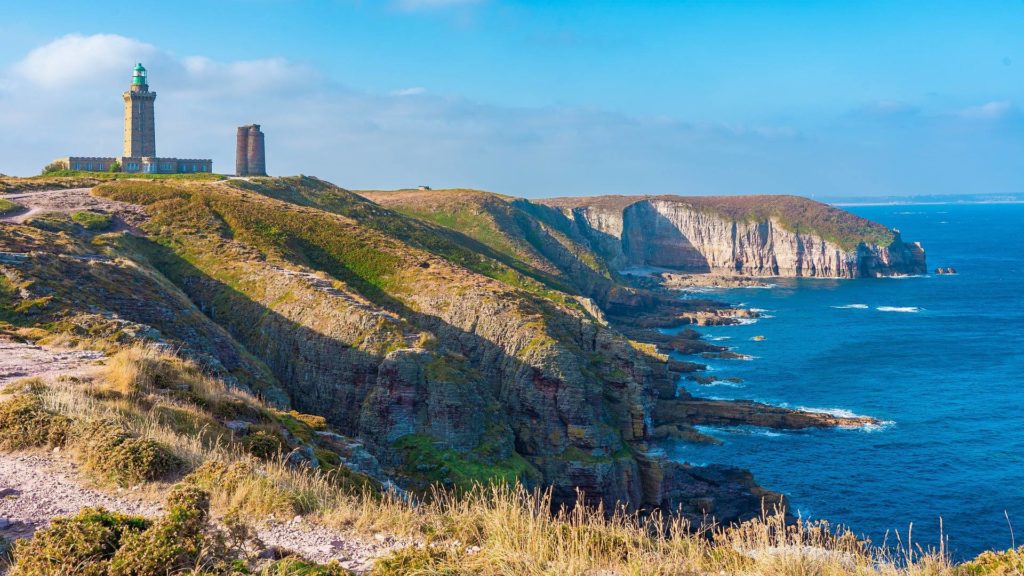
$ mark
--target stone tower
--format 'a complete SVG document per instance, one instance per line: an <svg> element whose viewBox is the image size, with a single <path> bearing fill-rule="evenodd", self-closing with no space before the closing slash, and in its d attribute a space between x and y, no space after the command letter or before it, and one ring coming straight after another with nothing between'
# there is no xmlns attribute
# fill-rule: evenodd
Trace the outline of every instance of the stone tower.
<svg viewBox="0 0 1024 576"><path fill-rule="evenodd" d="M236 138L236 176L266 176L264 139L264 135L260 130L260 125L254 124L238 127Z"/></svg>
<svg viewBox="0 0 1024 576"><path fill-rule="evenodd" d="M155 126L154 105L157 93L149 91L146 69L139 62L134 69L130 90L123 93L124 107L124 137L123 156L133 158L156 157L155 142Z"/></svg>

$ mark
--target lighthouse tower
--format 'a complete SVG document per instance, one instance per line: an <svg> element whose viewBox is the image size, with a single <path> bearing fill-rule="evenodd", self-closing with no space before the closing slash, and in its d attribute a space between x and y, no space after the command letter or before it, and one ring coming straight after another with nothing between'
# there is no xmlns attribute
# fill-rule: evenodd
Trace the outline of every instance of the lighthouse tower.
<svg viewBox="0 0 1024 576"><path fill-rule="evenodd" d="M130 158L144 158L156 156L155 143L155 130L154 107L156 93L149 91L146 70L140 62L134 69L130 90L123 93L124 107L124 131L123 156Z"/></svg>

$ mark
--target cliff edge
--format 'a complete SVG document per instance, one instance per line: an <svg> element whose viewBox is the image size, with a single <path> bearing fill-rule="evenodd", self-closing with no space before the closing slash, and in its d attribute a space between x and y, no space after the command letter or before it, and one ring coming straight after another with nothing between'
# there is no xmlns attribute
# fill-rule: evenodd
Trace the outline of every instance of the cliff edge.
<svg viewBox="0 0 1024 576"><path fill-rule="evenodd" d="M618 270L639 266L656 266L689 272L760 276L849 278L920 274L926 271L925 254L920 244L904 242L898 232L840 209L805 198L793 196L686 197L682 196L604 196L539 200L532 203L555 211L547 218L558 220L600 253L611 268Z"/></svg>

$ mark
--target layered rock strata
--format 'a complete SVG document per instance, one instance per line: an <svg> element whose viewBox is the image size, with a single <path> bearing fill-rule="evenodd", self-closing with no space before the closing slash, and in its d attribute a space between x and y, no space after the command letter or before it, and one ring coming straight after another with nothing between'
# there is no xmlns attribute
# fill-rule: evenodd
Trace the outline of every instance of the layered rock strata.
<svg viewBox="0 0 1024 576"><path fill-rule="evenodd" d="M757 209L758 197L734 199L664 196L660 197L617 197L556 199L539 202L560 211L577 233L589 239L591 245L617 270L645 266L660 267L695 273L713 273L729 275L845 278L919 274L926 270L924 252L919 244L902 242L898 231L890 230L845 212L802 198L790 197L772 198L777 211ZM813 211L818 226L808 226L800 222L798 215ZM749 202L754 208L743 210L741 201Z"/></svg>

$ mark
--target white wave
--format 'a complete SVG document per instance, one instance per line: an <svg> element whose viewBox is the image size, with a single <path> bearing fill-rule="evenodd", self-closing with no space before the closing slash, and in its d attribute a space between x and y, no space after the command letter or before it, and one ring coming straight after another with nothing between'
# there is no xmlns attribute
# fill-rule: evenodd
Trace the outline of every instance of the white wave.
<svg viewBox="0 0 1024 576"><path fill-rule="evenodd" d="M843 408L816 408L799 406L795 409L802 411L814 413L827 414L839 418L868 418L868 416L858 414ZM892 421L880 421L876 424L869 424L857 428L868 431L878 431L895 423Z"/></svg>
<svg viewBox="0 0 1024 576"><path fill-rule="evenodd" d="M748 309L753 312L762 313L771 311L771 310L760 308L753 307Z"/></svg>
<svg viewBox="0 0 1024 576"><path fill-rule="evenodd" d="M879 306L875 309L882 312L889 312L912 313L919 313L922 309L917 307L911 306L902 307L894 306Z"/></svg>
<svg viewBox="0 0 1024 576"><path fill-rule="evenodd" d="M709 383L701 385L707 387L716 387L743 388L746 386L742 383L732 382L725 380L715 380Z"/></svg>
<svg viewBox="0 0 1024 576"><path fill-rule="evenodd" d="M760 318L736 318L736 325L751 325L756 323Z"/></svg>
<svg viewBox="0 0 1024 576"><path fill-rule="evenodd" d="M733 337L729 336L711 336L713 337L708 337L709 340L714 341L722 341L729 340Z"/></svg>
<svg viewBox="0 0 1024 576"><path fill-rule="evenodd" d="M863 417L849 410L841 408L815 408L799 406L795 409L802 411L822 414L826 414L841 418L856 418Z"/></svg>
<svg viewBox="0 0 1024 576"><path fill-rule="evenodd" d="M921 278L925 278L929 276L922 274L916 274L912 275L906 274L896 274L894 275L882 276L882 278L900 280L906 279Z"/></svg>
<svg viewBox="0 0 1024 576"><path fill-rule="evenodd" d="M858 429L863 432L868 433L880 432L894 425L895 425L895 421L889 420L884 420L886 421L881 421L877 424L871 424L863 426Z"/></svg>
<svg viewBox="0 0 1024 576"><path fill-rule="evenodd" d="M840 305L832 306L832 308L839 309L867 309L870 307L865 304L849 304L845 305Z"/></svg>

